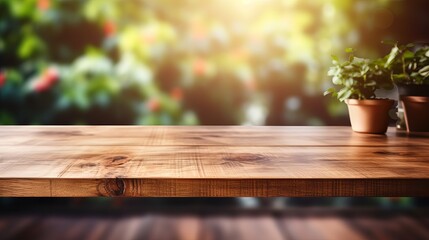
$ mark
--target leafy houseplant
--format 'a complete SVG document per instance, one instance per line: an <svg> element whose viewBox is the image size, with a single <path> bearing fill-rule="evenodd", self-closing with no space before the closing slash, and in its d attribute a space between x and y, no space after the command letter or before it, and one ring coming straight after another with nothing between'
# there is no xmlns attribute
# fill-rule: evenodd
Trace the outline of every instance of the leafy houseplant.
<svg viewBox="0 0 429 240"><path fill-rule="evenodd" d="M387 60L384 67L391 69L392 73L391 77L395 84L408 85L429 85L429 46L423 46L416 48L413 44L409 44L404 46L398 46L396 43L392 48L390 52L387 56ZM415 49L413 52L413 47Z"/></svg>
<svg viewBox="0 0 429 240"><path fill-rule="evenodd" d="M387 57L386 67L392 70L391 77L398 89L401 102L398 113L401 121L397 124L398 128L403 128L405 124L408 131L429 131L429 49L429 45L417 47L412 44L400 46L395 43Z"/></svg>
<svg viewBox="0 0 429 240"><path fill-rule="evenodd" d="M389 117L388 112L394 102L393 100L376 98L375 91L378 89L393 89L393 84L389 75L389 69L385 68L386 59L367 59L355 57L353 48L345 51L350 54L347 61L341 62L338 57L333 56L333 65L330 69L327 75L332 77L333 84L342 87L338 90L334 87L328 89L323 95L331 94L341 102L345 101L348 106L352 129L357 132L372 133L385 133L387 129Z"/></svg>

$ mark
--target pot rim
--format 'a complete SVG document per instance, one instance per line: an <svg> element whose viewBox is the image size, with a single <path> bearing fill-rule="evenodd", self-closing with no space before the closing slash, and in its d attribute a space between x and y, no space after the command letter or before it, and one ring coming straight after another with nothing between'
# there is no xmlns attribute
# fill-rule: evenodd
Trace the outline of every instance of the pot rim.
<svg viewBox="0 0 429 240"><path fill-rule="evenodd" d="M402 96L401 99L403 101L411 102L428 103L429 101L429 97L421 96Z"/></svg>
<svg viewBox="0 0 429 240"><path fill-rule="evenodd" d="M346 99L345 102L348 105L368 105L372 106L387 105L392 105L394 102L394 100L390 99L367 99L363 100L353 99Z"/></svg>

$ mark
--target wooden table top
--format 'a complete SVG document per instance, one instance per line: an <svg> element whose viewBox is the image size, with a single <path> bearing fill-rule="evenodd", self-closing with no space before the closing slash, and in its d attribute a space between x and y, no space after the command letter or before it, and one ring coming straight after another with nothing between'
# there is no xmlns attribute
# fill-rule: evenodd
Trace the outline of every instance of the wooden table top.
<svg viewBox="0 0 429 240"><path fill-rule="evenodd" d="M298 127L214 126L0 126L0 196L160 196L227 197L250 196L260 197L281 196L429 196L429 133L412 135L389 128L386 135L361 134L352 132L351 127Z"/></svg>

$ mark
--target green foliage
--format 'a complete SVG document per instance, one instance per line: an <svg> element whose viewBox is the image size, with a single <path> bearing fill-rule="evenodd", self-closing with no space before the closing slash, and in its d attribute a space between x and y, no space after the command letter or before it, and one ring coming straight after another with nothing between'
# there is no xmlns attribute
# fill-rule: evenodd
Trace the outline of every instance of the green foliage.
<svg viewBox="0 0 429 240"><path fill-rule="evenodd" d="M201 1L147 0L135 1L107 0L68 1L58 0L0 0L0 123L28 124L33 123L48 124L97 123L143 124L265 124L251 120L250 115L263 120L269 118L266 113L276 115L283 120L285 116L304 116L293 123L305 123L309 118L321 123L330 117L328 107L320 100L326 71L329 66L329 53L357 43L361 29L369 29L377 10L389 4L384 0L357 2L350 0L307 1L303 4L299 1L238 1L216 0ZM290 96L302 102L292 115L285 111L284 104ZM374 17L356 18L359 13ZM255 115L250 109L261 109ZM320 111L316 114L311 107Z"/></svg>
<svg viewBox="0 0 429 240"><path fill-rule="evenodd" d="M429 46L427 45L417 47L413 44L399 45L395 43L392 48L390 52L387 56L386 66L392 70L392 79L395 83L402 84L412 84L416 85L429 84Z"/></svg>
<svg viewBox="0 0 429 240"><path fill-rule="evenodd" d="M0 124L68 124L72 123L87 124L97 123L140 124L197 124L199 119L191 111L184 109L183 88L177 84L175 88L163 89L157 84L154 73L160 65L160 61L166 58L169 49L167 45L175 44L173 26L154 19L149 23L143 18L134 20L129 12L141 13L120 1L102 1L96 0L84 1L30 0L17 1L0 0ZM121 20L128 23L122 28Z"/></svg>
<svg viewBox="0 0 429 240"><path fill-rule="evenodd" d="M386 59L367 59L355 57L353 49L349 48L345 50L349 55L348 61L341 62L338 57L332 55L333 65L328 72L328 76L331 76L333 84L341 87L338 91L335 87L327 89L323 95L327 95L331 94L341 102L347 99L359 99L359 100L375 98L376 97L375 92L378 89L392 89L393 85L389 76L389 70L385 67L386 63Z"/></svg>

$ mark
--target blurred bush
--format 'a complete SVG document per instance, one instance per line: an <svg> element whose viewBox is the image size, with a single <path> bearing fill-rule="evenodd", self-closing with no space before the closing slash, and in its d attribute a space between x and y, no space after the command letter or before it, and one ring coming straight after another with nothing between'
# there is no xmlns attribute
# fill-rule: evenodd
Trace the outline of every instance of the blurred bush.
<svg viewBox="0 0 429 240"><path fill-rule="evenodd" d="M330 54L343 52L343 48L358 46L362 54L373 56L377 54L381 40L403 34L391 30L401 25L396 19L414 15L418 17L426 15L420 9L424 1L413 0L414 4L384 0L371 1L333 0L324 1L268 0L240 0L236 1L216 0L203 1L191 0L138 0L132 1L108 0L0 0L0 124L244 124L299 125L348 124L344 106L321 96L327 84L326 70L330 63ZM410 37L420 37L425 26L418 20ZM402 11L406 5L415 11Z"/></svg>

